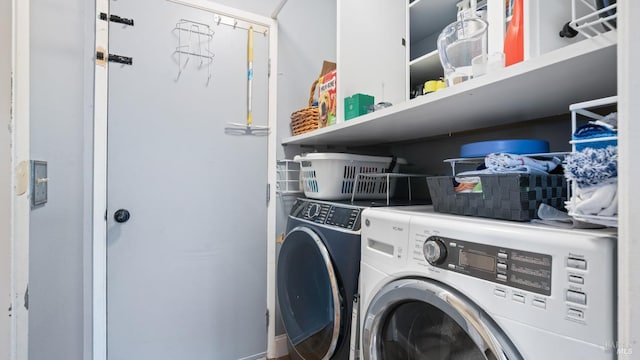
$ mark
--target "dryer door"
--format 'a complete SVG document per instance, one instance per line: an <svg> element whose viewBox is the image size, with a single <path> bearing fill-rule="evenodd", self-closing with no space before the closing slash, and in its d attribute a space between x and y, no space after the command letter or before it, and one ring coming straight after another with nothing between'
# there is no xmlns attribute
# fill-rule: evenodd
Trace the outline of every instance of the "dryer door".
<svg viewBox="0 0 640 360"><path fill-rule="evenodd" d="M392 282L383 287L372 300L367 310L363 326L362 345L364 359L378 360L413 359L427 360L431 359L506 360L523 359L511 342L493 320L481 309L457 291L440 283L424 279L400 279Z"/></svg>
<svg viewBox="0 0 640 360"><path fill-rule="evenodd" d="M291 345L303 359L325 359L330 357L336 349L341 323L341 313L342 305L336 275L327 249L318 235L311 229L301 226L293 229L286 237L279 254L277 272L277 286L279 305L284 326Z"/></svg>

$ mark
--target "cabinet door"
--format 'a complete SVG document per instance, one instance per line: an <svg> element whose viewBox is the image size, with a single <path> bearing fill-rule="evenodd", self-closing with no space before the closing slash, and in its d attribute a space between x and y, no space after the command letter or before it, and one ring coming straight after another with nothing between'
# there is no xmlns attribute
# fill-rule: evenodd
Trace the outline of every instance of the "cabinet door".
<svg viewBox="0 0 640 360"><path fill-rule="evenodd" d="M407 5L407 1L371 0L338 0L337 6L338 28L337 36L338 104L338 121L344 121L344 98L357 93L362 93L374 96L376 103L384 101L396 105L405 101L408 97L407 70L408 57L405 44Z"/></svg>

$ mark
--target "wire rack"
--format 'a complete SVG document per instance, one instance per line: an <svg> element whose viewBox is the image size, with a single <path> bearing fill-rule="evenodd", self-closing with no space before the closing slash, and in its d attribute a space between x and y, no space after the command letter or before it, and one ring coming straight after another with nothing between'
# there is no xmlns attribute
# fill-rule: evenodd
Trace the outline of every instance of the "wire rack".
<svg viewBox="0 0 640 360"><path fill-rule="evenodd" d="M177 81L179 79L183 71L187 66L191 58L194 57L199 61L198 68L207 67L207 74L206 85L208 85L211 78L211 65L215 55L211 52L210 47L211 41L215 33L209 25L194 21L184 19L180 19L175 25L174 30L177 34L178 38L178 44L174 50L174 54L177 58L178 68Z"/></svg>
<svg viewBox="0 0 640 360"><path fill-rule="evenodd" d="M595 120L600 120L605 117L592 111L592 110L608 106L612 106L617 104L617 96L603 98L570 105L572 121L572 135L576 133L577 123L580 119ZM618 227L618 216L612 216L590 215L581 214L570 211L569 215L575 219L580 221L613 227ZM617 136L608 136L588 139L572 140L570 143L574 152L576 151L576 145L581 144L617 140ZM571 182L570 186L568 186L568 202L574 205L576 200L573 195L575 195L577 186L575 182Z"/></svg>
<svg viewBox="0 0 640 360"><path fill-rule="evenodd" d="M281 195L297 195L302 194L299 177L300 175L300 163L292 160L285 160L278 160L276 166L277 173L276 192Z"/></svg>
<svg viewBox="0 0 640 360"><path fill-rule="evenodd" d="M595 6L593 0L572 0L572 20L569 22L569 26L581 34L589 38L597 36L605 32L616 30L617 7L617 3L609 4L612 2L610 1L596 0L596 3L607 4L611 5L601 7ZM585 11L589 12L585 15L578 15L579 12Z"/></svg>

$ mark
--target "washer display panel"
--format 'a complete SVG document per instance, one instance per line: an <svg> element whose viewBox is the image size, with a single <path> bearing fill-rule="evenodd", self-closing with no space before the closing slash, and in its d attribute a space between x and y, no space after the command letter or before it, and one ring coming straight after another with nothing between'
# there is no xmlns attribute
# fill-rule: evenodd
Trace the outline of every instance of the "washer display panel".
<svg viewBox="0 0 640 360"><path fill-rule="evenodd" d="M292 230L287 236L281 248L278 261L277 276L277 290L283 324L290 342L298 354L306 360L329 358L335 350L339 336L341 304L337 281L331 261L326 248L317 234L306 227L299 227Z"/></svg>

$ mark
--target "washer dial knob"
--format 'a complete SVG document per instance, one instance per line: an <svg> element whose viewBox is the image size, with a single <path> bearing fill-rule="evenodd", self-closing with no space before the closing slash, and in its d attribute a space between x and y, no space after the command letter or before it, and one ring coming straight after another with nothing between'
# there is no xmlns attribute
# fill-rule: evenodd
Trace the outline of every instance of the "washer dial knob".
<svg viewBox="0 0 640 360"><path fill-rule="evenodd" d="M313 203L308 206L306 214L306 218L309 219L313 220L314 219L319 215L321 210L321 205L319 204Z"/></svg>
<svg viewBox="0 0 640 360"><path fill-rule="evenodd" d="M430 264L435 265L443 263L447 256L447 251L446 247L442 241L438 237L432 236L425 241L423 245L423 253L425 258Z"/></svg>

